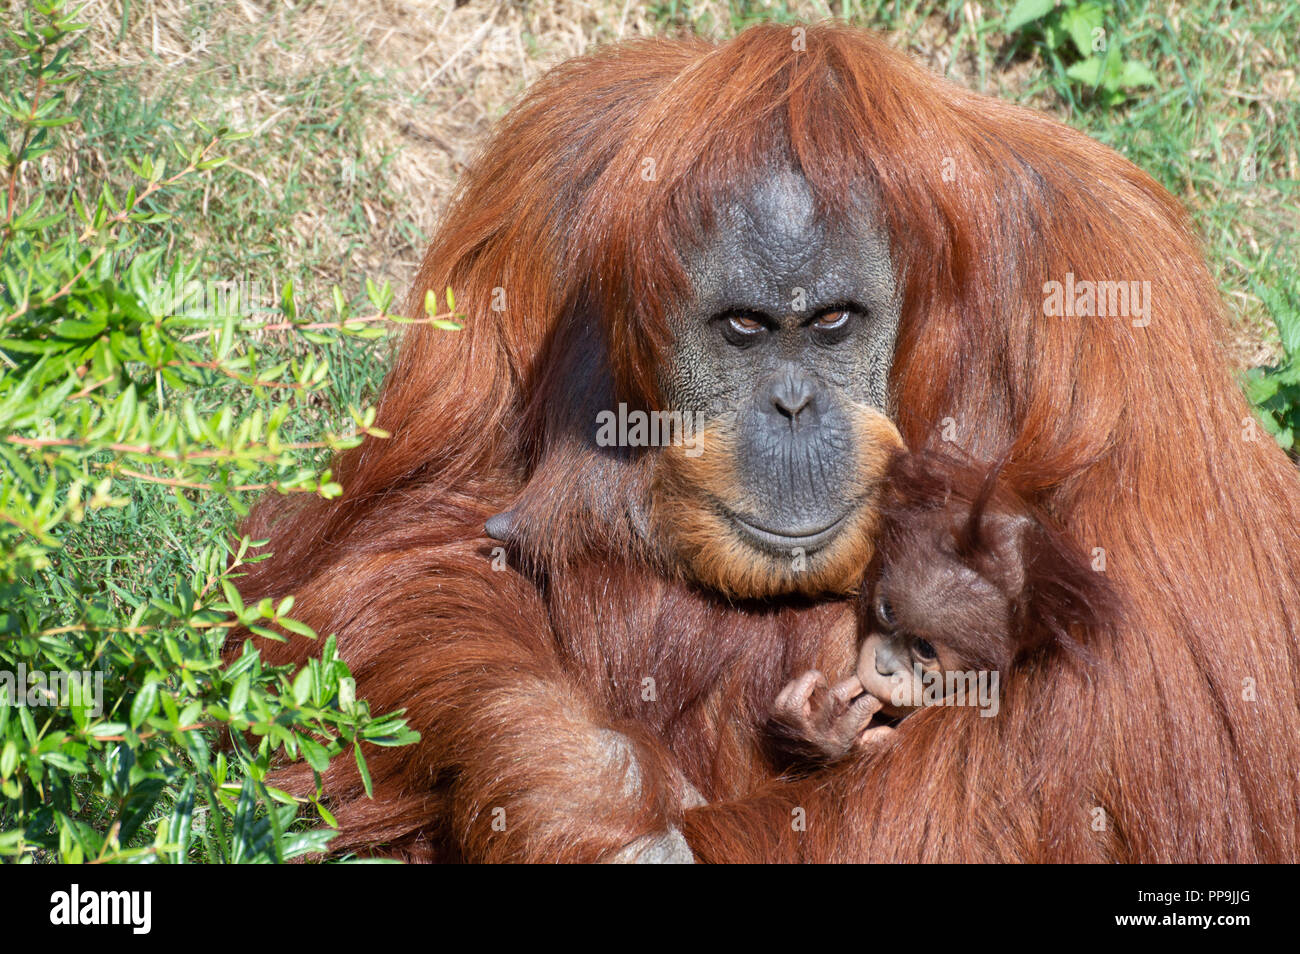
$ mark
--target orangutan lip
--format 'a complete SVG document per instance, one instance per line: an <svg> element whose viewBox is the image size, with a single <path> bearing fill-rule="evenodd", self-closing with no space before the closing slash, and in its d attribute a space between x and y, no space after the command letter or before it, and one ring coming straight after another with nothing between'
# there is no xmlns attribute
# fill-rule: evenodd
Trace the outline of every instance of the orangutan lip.
<svg viewBox="0 0 1300 954"><path fill-rule="evenodd" d="M757 526L734 513L728 513L728 518L754 542L765 549L774 550L786 553L795 548L802 548L806 553L820 549L836 536L849 517L847 513L822 529L805 534L786 534L772 531Z"/></svg>

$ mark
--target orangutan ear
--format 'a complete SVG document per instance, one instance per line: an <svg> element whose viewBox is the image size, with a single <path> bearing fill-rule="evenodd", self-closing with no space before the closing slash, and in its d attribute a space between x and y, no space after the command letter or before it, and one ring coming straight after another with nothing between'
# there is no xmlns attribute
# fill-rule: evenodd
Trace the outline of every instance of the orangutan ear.
<svg viewBox="0 0 1300 954"><path fill-rule="evenodd" d="M1031 546L1035 521L1028 516L1016 514L992 513L985 511L970 531L973 547L972 561L979 572L994 583L1012 599L1018 599L1024 594L1028 580L1028 564L1033 557L1026 550Z"/></svg>

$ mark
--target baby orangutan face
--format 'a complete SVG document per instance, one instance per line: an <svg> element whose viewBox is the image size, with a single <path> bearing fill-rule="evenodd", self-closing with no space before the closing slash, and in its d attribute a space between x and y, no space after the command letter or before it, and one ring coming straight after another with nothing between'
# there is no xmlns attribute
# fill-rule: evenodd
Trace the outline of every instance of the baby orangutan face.
<svg viewBox="0 0 1300 954"><path fill-rule="evenodd" d="M832 686L815 670L789 683L778 697L773 718L784 741L807 759L834 760L852 750L884 741L894 729L876 720L879 716L901 718L919 707L941 703L943 694L932 687L951 684L942 674L977 669L979 664L1003 665L1010 662L1011 648L1007 635L1011 612L1009 596L962 563L933 548L914 561L904 556L886 570L873 588L864 583L867 594L859 611L859 632L863 634L855 673Z"/></svg>
<svg viewBox="0 0 1300 954"><path fill-rule="evenodd" d="M1068 629L1075 625L1096 626L1115 619L1120 609L1105 576L1094 572L1080 548L1010 490L998 483L996 471L974 469L934 454L901 454L891 473L893 500L884 510L876 558L863 583L858 604L859 657L853 674L832 685L817 671L805 672L779 694L772 718L772 735L781 750L807 762L826 761L887 738L893 730L878 717L894 721L923 706L943 704L955 684L969 685L968 678L948 678L950 673L995 673L1004 674L1023 655L1057 647L1080 652Z"/></svg>
<svg viewBox="0 0 1300 954"><path fill-rule="evenodd" d="M926 685L947 685L950 681L926 676L983 669L1000 670L1011 662L1011 597L996 584L938 548L915 560L916 553L907 554L886 568L867 607L860 614L861 645L855 674L862 691L878 699L882 715L900 717L921 706L938 702L932 687L927 694ZM999 515L991 515L986 522L996 525Z"/></svg>

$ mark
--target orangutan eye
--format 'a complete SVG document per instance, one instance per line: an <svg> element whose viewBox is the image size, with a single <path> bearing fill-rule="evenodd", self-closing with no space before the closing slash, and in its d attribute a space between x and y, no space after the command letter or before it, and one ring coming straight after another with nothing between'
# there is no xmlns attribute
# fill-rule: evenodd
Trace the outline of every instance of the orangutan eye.
<svg viewBox="0 0 1300 954"><path fill-rule="evenodd" d="M818 314L809 325L813 335L813 340L820 345L829 347L841 345L850 339L855 325L854 319L857 312L853 309L846 307L836 307Z"/></svg>
<svg viewBox="0 0 1300 954"><path fill-rule="evenodd" d="M891 631L895 629L897 625L897 621L892 607L888 600L882 595L877 596L875 607L875 615L880 626L886 631Z"/></svg>
<svg viewBox="0 0 1300 954"><path fill-rule="evenodd" d="M735 313L717 315L713 320L720 327L723 338L729 343L737 347L746 347L760 341L769 327L762 315L746 312L733 312Z"/></svg>
<svg viewBox="0 0 1300 954"><path fill-rule="evenodd" d="M728 318L728 323L731 329L738 334L745 335L753 335L762 331L764 326L761 322L751 316L741 315L736 315Z"/></svg>
<svg viewBox="0 0 1300 954"><path fill-rule="evenodd" d="M850 312L846 310L840 310L822 314L813 323L814 327L822 331L833 331L843 328L848 322L850 318Z"/></svg>
<svg viewBox="0 0 1300 954"><path fill-rule="evenodd" d="M932 644L926 640L917 638L912 642L912 649L918 660L925 663L934 662L937 658L937 652Z"/></svg>

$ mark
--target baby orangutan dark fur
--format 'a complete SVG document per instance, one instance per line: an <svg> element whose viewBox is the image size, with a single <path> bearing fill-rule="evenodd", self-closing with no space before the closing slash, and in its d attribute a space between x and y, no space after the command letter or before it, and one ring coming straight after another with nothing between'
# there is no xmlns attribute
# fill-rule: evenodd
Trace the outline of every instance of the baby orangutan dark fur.
<svg viewBox="0 0 1300 954"><path fill-rule="evenodd" d="M1116 624L1120 617L1118 595L1071 539L1000 480L1000 466L981 467L938 452L899 453L891 466L876 555L862 583L857 603L859 649L855 672L831 685L820 671L810 670L791 682L779 693L770 727L774 744L797 766L812 766L840 759L853 750L889 741L894 723L916 709L931 705L983 705L990 716L996 716L998 688L1019 668L1042 654L1061 650L1086 660L1090 657L1072 632ZM993 694L991 704L976 686Z"/></svg>

